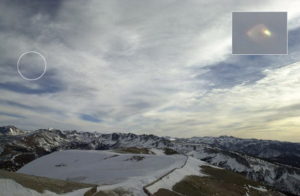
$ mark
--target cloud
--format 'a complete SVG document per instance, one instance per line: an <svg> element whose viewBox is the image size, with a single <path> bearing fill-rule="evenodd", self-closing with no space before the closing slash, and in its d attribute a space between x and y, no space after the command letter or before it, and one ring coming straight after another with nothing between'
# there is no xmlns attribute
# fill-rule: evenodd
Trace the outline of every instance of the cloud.
<svg viewBox="0 0 300 196"><path fill-rule="evenodd" d="M222 130L223 133L238 134L241 136L244 134L250 135L251 132L253 137L271 137L270 132L276 132L276 137L281 134L283 135L288 132L296 130L299 125L296 119L300 114L296 106L299 106L299 92L300 88L299 83L300 63L297 63L273 70L265 71L266 77L263 78L250 85L238 85L230 89L220 90L216 89L212 91L205 97L198 101L205 105L213 104L215 108L213 111L214 115L213 119L217 119L218 123L212 126L216 130ZM277 123L285 120L291 121L292 123L283 126L278 126ZM260 134L255 132L260 130ZM293 133L299 136L299 133ZM287 138L290 140L294 138Z"/></svg>
<svg viewBox="0 0 300 196"><path fill-rule="evenodd" d="M194 72L199 73L195 78L200 80L204 79L210 82L208 88L230 88L242 84L251 84L265 77L264 71L267 69L273 69L281 67L300 61L300 40L297 38L300 32L300 28L297 28L289 31L289 55L240 55L233 55L226 59L226 62L221 62L211 65L204 67L193 69Z"/></svg>
<svg viewBox="0 0 300 196"><path fill-rule="evenodd" d="M288 12L290 21L296 20L299 14L297 1L246 1L240 2L230 1L226 4L218 0L206 1L142 1L138 0L122 1L99 1L89 0L84 5L74 1L37 1L24 3L20 6L16 1L1 1L0 6L0 69L1 99L35 108L49 108L59 113L49 112L19 107L15 105L1 104L1 111L27 116L22 122L0 117L0 122L28 128L53 127L65 129L78 129L103 131L122 130L126 131L137 130L163 135L189 136L219 134L223 128L239 123L239 116L231 114L237 111L245 111L242 104L239 109L230 104L234 97L233 90L245 83L250 87L269 76L265 69L273 70L298 58L297 52L294 56L272 58L231 57L231 11L265 10L276 11L281 8ZM47 58L48 72L42 79L36 82L25 82L16 71L16 63L21 53L32 50L40 52ZM245 101L254 92L248 91L243 93ZM88 121L89 117L102 121L97 123ZM268 98L273 103L274 90ZM297 23L293 23L293 29L297 29ZM218 98L226 95L223 102ZM227 107L222 111L222 104ZM244 63L249 68L244 68Z"/></svg>
<svg viewBox="0 0 300 196"><path fill-rule="evenodd" d="M47 113L45 114L51 113L55 113L57 115L62 115L62 112L60 110L56 110L52 108L50 108L43 106L32 106L24 104L21 102L17 102L6 100L4 100L0 99L0 104L3 105L19 108L26 110L33 111L40 113Z"/></svg>
<svg viewBox="0 0 300 196"><path fill-rule="evenodd" d="M0 116L6 116L19 119L24 119L25 117L21 115L11 113L1 112L0 111Z"/></svg>

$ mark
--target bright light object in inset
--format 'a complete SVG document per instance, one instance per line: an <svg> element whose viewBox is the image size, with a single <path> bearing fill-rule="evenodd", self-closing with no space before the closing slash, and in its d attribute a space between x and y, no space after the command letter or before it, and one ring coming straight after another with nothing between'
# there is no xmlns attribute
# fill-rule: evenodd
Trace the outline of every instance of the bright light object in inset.
<svg viewBox="0 0 300 196"><path fill-rule="evenodd" d="M272 33L271 30L270 30L266 27L267 26L263 24L259 24L252 27L252 28L247 31L247 34L250 39L256 42L260 42L265 41L270 38L272 37Z"/></svg>
<svg viewBox="0 0 300 196"><path fill-rule="evenodd" d="M272 33L269 29L264 29L263 32L263 34L269 37L273 34Z"/></svg>

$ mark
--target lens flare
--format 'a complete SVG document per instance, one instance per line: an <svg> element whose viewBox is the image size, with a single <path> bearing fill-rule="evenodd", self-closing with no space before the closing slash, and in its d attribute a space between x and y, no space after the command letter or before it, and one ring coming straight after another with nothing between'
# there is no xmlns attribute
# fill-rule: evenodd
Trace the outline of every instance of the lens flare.
<svg viewBox="0 0 300 196"><path fill-rule="evenodd" d="M264 35L269 37L272 36L272 32L268 29L264 29L263 32Z"/></svg>
<svg viewBox="0 0 300 196"><path fill-rule="evenodd" d="M273 37L273 33L272 32L266 25L262 24L259 24L254 26L247 31L247 36L252 40L256 42L263 42L269 40Z"/></svg>

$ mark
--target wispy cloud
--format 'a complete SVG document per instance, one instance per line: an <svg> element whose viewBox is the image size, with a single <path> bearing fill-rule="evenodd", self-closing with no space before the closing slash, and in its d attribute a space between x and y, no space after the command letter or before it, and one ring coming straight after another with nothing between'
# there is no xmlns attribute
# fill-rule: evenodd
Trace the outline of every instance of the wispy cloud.
<svg viewBox="0 0 300 196"><path fill-rule="evenodd" d="M24 119L25 117L21 115L10 113L4 112L0 112L0 116L4 116L11 117L19 119Z"/></svg>

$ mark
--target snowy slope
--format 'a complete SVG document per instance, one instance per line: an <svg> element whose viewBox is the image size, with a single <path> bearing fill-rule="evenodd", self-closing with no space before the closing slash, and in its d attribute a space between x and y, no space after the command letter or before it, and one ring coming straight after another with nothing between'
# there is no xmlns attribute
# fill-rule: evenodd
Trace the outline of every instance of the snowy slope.
<svg viewBox="0 0 300 196"><path fill-rule="evenodd" d="M268 185L276 188L281 191L290 192L296 195L300 195L300 169L271 163L260 159L245 155L233 152L224 151L219 149L204 148L202 149L198 149L195 151L189 151L188 155L199 159L204 160L209 163L235 172L243 174L249 178L256 181L263 182Z"/></svg>
<svg viewBox="0 0 300 196"><path fill-rule="evenodd" d="M137 187L141 191L143 186L153 181L174 168L180 167L185 162L186 157L182 155L161 155L129 154L121 154L108 151L96 151L92 150L88 151L78 150L69 150L65 151L58 151L42 157L33 161L21 168L18 172L33 175L73 181L103 185L108 185L106 186L101 186L101 189L110 189L118 187L126 188L131 191Z"/></svg>
<svg viewBox="0 0 300 196"><path fill-rule="evenodd" d="M182 168L175 169L174 171L169 174L165 176L160 180L153 184L152 184L146 188L150 193L154 194L155 193L161 188L172 190L172 187L178 182L182 180L185 176L192 175L205 176L205 174L201 173L200 168L200 166L205 165L207 165L207 163L191 157L188 157L187 161L186 162Z"/></svg>

